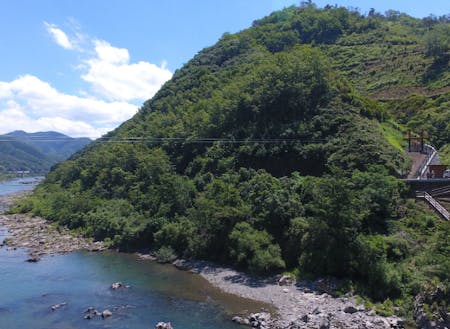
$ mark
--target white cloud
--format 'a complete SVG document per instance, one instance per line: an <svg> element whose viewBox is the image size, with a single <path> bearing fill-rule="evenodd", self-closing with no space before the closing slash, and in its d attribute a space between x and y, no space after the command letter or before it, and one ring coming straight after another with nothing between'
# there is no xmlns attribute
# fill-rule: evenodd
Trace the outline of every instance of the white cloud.
<svg viewBox="0 0 450 329"><path fill-rule="evenodd" d="M44 24L48 32L52 37L55 42L60 46L66 49L74 49L74 45L73 44L69 39L65 32L58 28L56 25L47 23L48 22L44 22Z"/></svg>
<svg viewBox="0 0 450 329"><path fill-rule="evenodd" d="M72 33L68 34L53 24L44 22L44 26L51 37L57 44L65 49L75 51L80 54L80 62L75 65L77 71L81 73L80 79L86 86L76 94L63 93L49 83L42 80L31 74L23 75L12 81L0 81L0 134L21 129L29 132L46 131L57 131L75 137L84 136L94 138L99 137L132 117L137 111L136 103L142 102L152 97L160 89L161 85L172 77L172 73L166 68L167 63L163 62L160 66L144 61L132 63L128 49L115 47L106 41L93 39L82 33L80 27L72 21L68 23L73 26Z"/></svg>
<svg viewBox="0 0 450 329"><path fill-rule="evenodd" d="M85 59L78 67L83 73L81 77L85 82L89 83L91 89L96 95L110 101L144 101L154 96L163 84L172 77L172 73L166 68L167 64L164 60L160 66L144 61L140 61L136 63L131 63L129 51L124 48L115 47L106 41L90 38L79 31L79 27L76 27L76 31L70 39L66 33L53 24L44 22L48 32L59 45L67 49L76 50L81 53L91 53L90 57ZM89 48L79 46L84 44L90 39Z"/></svg>
<svg viewBox="0 0 450 329"><path fill-rule="evenodd" d="M111 46L108 42L101 40L95 40L94 43L95 47L95 51L98 57L98 60L104 62L112 64L127 64L130 58L128 50L124 48L119 48Z"/></svg>
<svg viewBox="0 0 450 329"><path fill-rule="evenodd" d="M6 133L15 129L20 129L28 131L38 131L42 129L59 131L72 136L80 136L97 137L114 128L124 121L130 118L136 113L137 109L135 105L124 102L108 102L96 99L65 94L58 91L49 84L32 75L25 75L9 83L0 82L0 90L4 91L0 95L0 115L2 119L0 125L0 133Z"/></svg>
<svg viewBox="0 0 450 329"><path fill-rule="evenodd" d="M38 119L34 119L26 114L24 110L19 107L17 108L11 108L0 111L0 116L2 119L0 122L0 133L7 133L12 131L11 127L29 132L52 131L57 131L73 137L87 137L96 138L106 133L110 128L103 129L101 128L96 128L82 121L74 121L58 117L43 117Z"/></svg>
<svg viewBox="0 0 450 329"><path fill-rule="evenodd" d="M87 60L86 63L88 72L81 77L91 84L94 91L106 99L119 101L132 101L136 100L143 101L152 97L160 88L164 83L172 77L172 73L165 67L167 63L163 63L161 67L154 64L142 61L135 63L130 63L130 57L127 49L114 47L105 41L97 40L94 42L95 46L96 57Z"/></svg>

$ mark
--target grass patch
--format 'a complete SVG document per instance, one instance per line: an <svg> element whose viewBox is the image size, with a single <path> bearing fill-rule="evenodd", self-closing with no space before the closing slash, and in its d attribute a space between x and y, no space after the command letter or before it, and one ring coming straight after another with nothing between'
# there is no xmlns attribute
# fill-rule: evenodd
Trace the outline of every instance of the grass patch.
<svg viewBox="0 0 450 329"><path fill-rule="evenodd" d="M406 128L403 127L399 124L391 120L390 120L380 123L379 124L379 125L384 135L389 143L394 147L403 152L404 152L406 145L406 140L404 140L404 135L406 132Z"/></svg>
<svg viewBox="0 0 450 329"><path fill-rule="evenodd" d="M388 299L382 303L376 303L375 306L376 313L383 316L393 316L394 314L394 305L392 301Z"/></svg>

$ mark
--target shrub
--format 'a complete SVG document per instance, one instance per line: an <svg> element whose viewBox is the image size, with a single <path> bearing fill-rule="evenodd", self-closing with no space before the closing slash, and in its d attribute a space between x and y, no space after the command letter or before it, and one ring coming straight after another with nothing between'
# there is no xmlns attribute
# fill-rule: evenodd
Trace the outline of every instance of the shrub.
<svg viewBox="0 0 450 329"><path fill-rule="evenodd" d="M249 224L245 222L237 223L229 237L230 239L230 255L237 265L247 267L254 273L265 273L279 269L284 268L285 264L281 257L281 250L278 244L272 244L272 238L265 230L259 231L254 228Z"/></svg>
<svg viewBox="0 0 450 329"><path fill-rule="evenodd" d="M155 255L160 263L168 263L174 261L177 257L177 256L174 251L171 247L163 246L157 251L156 251Z"/></svg>

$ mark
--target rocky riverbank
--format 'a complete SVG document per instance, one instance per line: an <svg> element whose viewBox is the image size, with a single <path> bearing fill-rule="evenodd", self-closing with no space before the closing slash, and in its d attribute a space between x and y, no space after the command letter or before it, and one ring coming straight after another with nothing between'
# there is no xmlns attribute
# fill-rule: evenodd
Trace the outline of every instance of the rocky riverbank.
<svg viewBox="0 0 450 329"><path fill-rule="evenodd" d="M0 214L1 214L5 211L13 204L15 199L18 198L25 196L25 195L30 192L27 191L19 191L21 192L17 192L5 195L0 195Z"/></svg>
<svg viewBox="0 0 450 329"><path fill-rule="evenodd" d="M15 199L22 197L28 193L28 191L22 191L16 193L0 196L0 228L5 227L8 232L7 238L0 242L0 247L13 248L25 248L31 257L27 260L33 262L38 261L43 256L51 254L55 254L66 253L79 250L100 251L106 249L102 242L95 242L75 234L66 229L54 226L48 221L42 218L19 214L7 215L2 212L6 210L14 203Z"/></svg>
<svg viewBox="0 0 450 329"><path fill-rule="evenodd" d="M257 279L237 271L205 262L177 260L174 264L178 268L195 272L201 275L214 285L226 292L273 305L278 311L277 315L265 323L264 328L289 329L311 328L332 329L345 328L350 329L377 328L404 328L404 321L397 317L383 317L378 315L372 310L368 310L357 304L354 298L350 297L337 298L325 292L326 288L321 286L320 282L311 283L301 282L280 282L279 278ZM251 325L251 317L255 315L249 315Z"/></svg>
<svg viewBox="0 0 450 329"><path fill-rule="evenodd" d="M25 248L30 254L28 261L37 261L43 256L51 254L64 253L80 250L98 251L106 249L102 242L93 242L80 236L74 234L68 230L53 226L49 222L42 218L15 214L13 215L0 215L0 227L5 227L8 231L8 236L4 241L0 241L0 245L9 248Z"/></svg>

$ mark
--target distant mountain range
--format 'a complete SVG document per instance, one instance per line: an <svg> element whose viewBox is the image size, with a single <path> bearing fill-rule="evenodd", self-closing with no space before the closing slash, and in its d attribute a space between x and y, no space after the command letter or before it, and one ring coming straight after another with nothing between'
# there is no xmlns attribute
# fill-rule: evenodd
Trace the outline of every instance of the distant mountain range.
<svg viewBox="0 0 450 329"><path fill-rule="evenodd" d="M54 164L66 159L92 141L88 138L73 138L57 132L43 132L29 133L22 131L14 131L4 135L0 135L0 172L23 171L40 172L38 173L49 171Z"/></svg>

